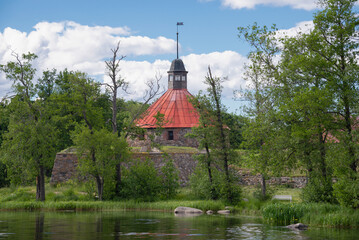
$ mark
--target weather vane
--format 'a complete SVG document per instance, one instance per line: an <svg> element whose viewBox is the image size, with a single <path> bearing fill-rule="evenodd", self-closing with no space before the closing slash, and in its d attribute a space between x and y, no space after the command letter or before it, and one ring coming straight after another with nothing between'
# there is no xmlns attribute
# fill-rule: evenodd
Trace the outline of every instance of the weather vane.
<svg viewBox="0 0 359 240"><path fill-rule="evenodd" d="M183 24L183 22L177 22L177 60L179 58L178 49L178 34L179 36L178 30L178 26L184 25Z"/></svg>

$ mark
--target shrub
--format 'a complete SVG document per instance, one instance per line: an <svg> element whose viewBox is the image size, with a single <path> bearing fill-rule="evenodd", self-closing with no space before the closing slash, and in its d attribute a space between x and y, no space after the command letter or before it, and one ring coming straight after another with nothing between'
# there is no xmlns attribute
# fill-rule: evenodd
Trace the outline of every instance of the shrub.
<svg viewBox="0 0 359 240"><path fill-rule="evenodd" d="M166 199L170 199L174 197L177 193L177 191L180 185L179 184L179 172L177 168L175 166L172 159L167 159L166 163L165 164L161 169L162 175L162 181L161 192L162 198Z"/></svg>
<svg viewBox="0 0 359 240"><path fill-rule="evenodd" d="M123 169L123 176L122 196L128 199L133 199L141 201L153 201L159 198L160 193L161 189L161 179L156 170L153 163L148 160L144 161L138 160L128 169Z"/></svg>
<svg viewBox="0 0 359 240"><path fill-rule="evenodd" d="M194 172L190 178L190 186L193 194L196 198L201 199L221 199L226 201L229 198L225 195L228 193L228 187L231 188L231 194L232 203L239 202L241 197L241 189L238 183L239 182L235 175L231 172L231 183L229 186L226 182L224 173L216 168L212 168L212 186L211 186L208 175L207 169L202 164L198 164Z"/></svg>
<svg viewBox="0 0 359 240"><path fill-rule="evenodd" d="M309 182L303 190L301 196L303 202L325 202L334 203L335 199L333 195L332 179L326 179L323 177L313 177L315 178L311 178Z"/></svg>
<svg viewBox="0 0 359 240"><path fill-rule="evenodd" d="M334 187L334 194L339 203L343 206L354 208L359 208L359 182L357 179L353 179L348 177L343 178L338 181L338 182L334 184L333 189Z"/></svg>
<svg viewBox="0 0 359 240"><path fill-rule="evenodd" d="M199 163L190 177L190 182L189 180L191 191L195 198L200 199L217 199L219 196L219 188L220 190L219 182L214 179L218 179L213 176L217 175L217 173L216 169L212 169L213 185L212 187L211 185L208 177L208 173L203 165Z"/></svg>

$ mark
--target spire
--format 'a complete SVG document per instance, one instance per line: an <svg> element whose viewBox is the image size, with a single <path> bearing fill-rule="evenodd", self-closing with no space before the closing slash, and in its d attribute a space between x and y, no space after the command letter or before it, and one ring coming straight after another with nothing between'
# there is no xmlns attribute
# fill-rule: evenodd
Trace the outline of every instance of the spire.
<svg viewBox="0 0 359 240"><path fill-rule="evenodd" d="M178 34L179 36L178 30L178 26L184 25L183 24L183 22L177 22L177 59L179 59L178 46Z"/></svg>

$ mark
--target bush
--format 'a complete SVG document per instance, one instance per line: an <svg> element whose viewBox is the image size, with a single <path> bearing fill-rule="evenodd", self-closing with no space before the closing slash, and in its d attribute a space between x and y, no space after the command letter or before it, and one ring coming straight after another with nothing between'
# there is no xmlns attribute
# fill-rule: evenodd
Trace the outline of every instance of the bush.
<svg viewBox="0 0 359 240"><path fill-rule="evenodd" d="M191 191L195 198L200 199L205 199L207 200L212 199L216 199L218 198L220 193L219 194L220 185L218 181L216 181L217 177L216 178L213 176L218 175L216 169L212 169L213 185L214 186L211 186L206 168L201 164L199 163L190 177L190 182L189 180Z"/></svg>
<svg viewBox="0 0 359 240"><path fill-rule="evenodd" d="M336 203L335 199L333 195L333 189L331 181L333 180L329 179L325 179L322 177L315 177L317 178L312 178L309 183L303 190L301 196L303 202L317 202L317 203L321 202Z"/></svg>
<svg viewBox="0 0 359 240"><path fill-rule="evenodd" d="M177 191L180 185L179 184L179 172L177 168L175 166L172 159L167 159L166 163L165 164L161 169L162 175L162 179L161 194L163 199L170 199L174 197L177 193Z"/></svg>
<svg viewBox="0 0 359 240"><path fill-rule="evenodd" d="M348 177L344 178L344 177L338 181L338 182L334 184L333 189L334 187L334 194L339 203L343 206L348 207L355 208L359 208L359 182L357 179L353 179Z"/></svg>
<svg viewBox="0 0 359 240"><path fill-rule="evenodd" d="M238 180L232 172L231 177L231 182L229 186L226 182L225 177L223 172L215 168L212 168L212 175L213 185L211 186L209 179L207 170L204 165L198 164L194 172L190 178L190 186L193 194L196 198L201 199L221 199L227 201L228 197L227 195L228 191L228 188L230 188L232 203L239 202L241 197L241 189L238 183Z"/></svg>
<svg viewBox="0 0 359 240"><path fill-rule="evenodd" d="M121 195L127 199L134 199L140 201L153 201L159 198L161 190L161 179L156 170L153 163L148 160L144 161L138 160L128 169L123 169L123 174L122 183L123 183Z"/></svg>

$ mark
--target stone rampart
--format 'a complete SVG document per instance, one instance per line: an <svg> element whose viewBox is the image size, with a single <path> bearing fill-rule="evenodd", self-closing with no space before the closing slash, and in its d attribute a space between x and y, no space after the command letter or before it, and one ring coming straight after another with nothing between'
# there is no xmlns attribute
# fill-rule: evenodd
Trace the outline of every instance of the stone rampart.
<svg viewBox="0 0 359 240"><path fill-rule="evenodd" d="M52 172L52 176L50 182L51 184L55 184L65 182L71 179L78 177L76 169L78 165L78 159L76 153L58 153L55 160L54 165ZM196 166L196 162L193 157L194 153L168 153L169 157L173 160L175 167L179 170L179 174L180 180L181 185L185 185L188 183L190 175L192 174ZM143 152L139 153L132 153L132 159L139 159L143 160L148 159L154 162L154 166L158 169L164 166L165 163L163 154L156 152ZM129 164L123 163L124 167Z"/></svg>
<svg viewBox="0 0 359 240"><path fill-rule="evenodd" d="M78 165L77 156L74 152L61 152L56 155L50 183L53 184L61 183L78 177L76 169ZM179 171L181 185L185 185L188 184L189 178L193 172L197 164L193 156L197 153L169 153L170 158L173 160L175 166ZM284 185L295 188L302 188L306 185L307 181L306 177L302 176L295 177L273 177L265 181L270 185ZM163 154L158 152L142 152L138 153L132 153L132 159L139 159L143 160L148 159L154 162L155 168L160 169L165 163ZM239 171L241 185L260 185L260 176L252 174L247 171ZM124 164L125 167L128 164Z"/></svg>

